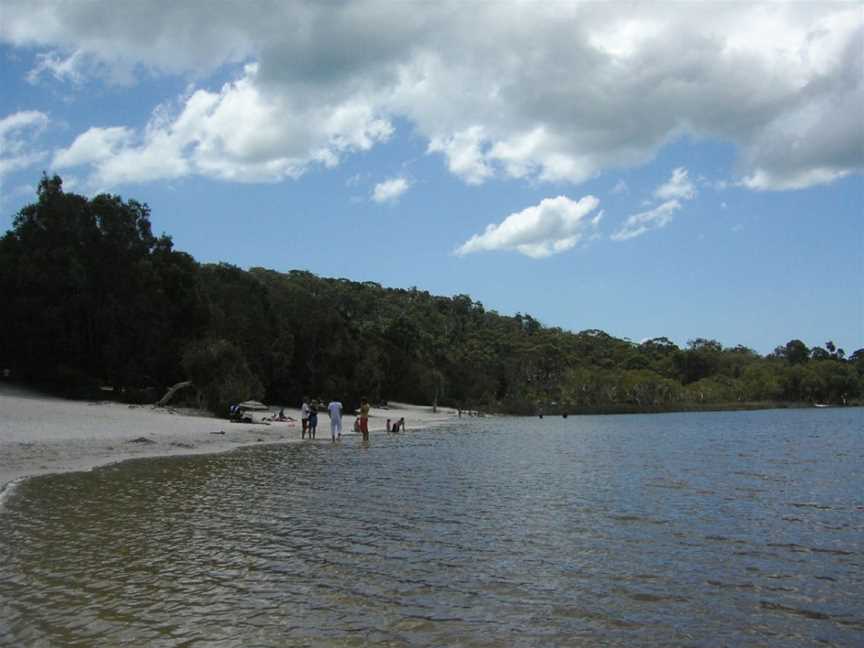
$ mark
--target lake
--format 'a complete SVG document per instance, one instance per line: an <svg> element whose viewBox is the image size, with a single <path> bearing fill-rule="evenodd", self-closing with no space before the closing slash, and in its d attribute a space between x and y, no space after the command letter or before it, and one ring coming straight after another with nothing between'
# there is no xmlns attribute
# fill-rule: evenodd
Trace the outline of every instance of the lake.
<svg viewBox="0 0 864 648"><path fill-rule="evenodd" d="M250 448L220 455L133 461L88 472L35 478L19 485L0 511L0 645L9 646L773 646L864 645L864 418L862 408L590 417L474 419L451 427L373 438L368 448L352 437L336 447L324 442Z"/></svg>

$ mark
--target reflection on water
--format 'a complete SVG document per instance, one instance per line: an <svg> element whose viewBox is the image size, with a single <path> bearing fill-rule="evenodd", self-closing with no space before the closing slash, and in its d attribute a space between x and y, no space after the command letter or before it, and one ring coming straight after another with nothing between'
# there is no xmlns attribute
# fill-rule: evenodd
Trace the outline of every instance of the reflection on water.
<svg viewBox="0 0 864 648"><path fill-rule="evenodd" d="M296 646L340 645L560 646L601 645L858 645L864 632L864 502L862 410L815 411L487 420L448 429L375 438L368 448L354 441L256 448L225 455L137 461L85 473L37 478L18 486L0 515L0 645Z"/></svg>

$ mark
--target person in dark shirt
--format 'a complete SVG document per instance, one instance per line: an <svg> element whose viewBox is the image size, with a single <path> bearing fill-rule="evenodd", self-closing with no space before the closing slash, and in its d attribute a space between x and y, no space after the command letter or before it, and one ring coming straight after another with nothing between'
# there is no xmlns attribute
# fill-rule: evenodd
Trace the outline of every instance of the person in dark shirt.
<svg viewBox="0 0 864 648"><path fill-rule="evenodd" d="M311 403L310 406L308 421L308 431L310 439L315 439L317 430L318 411L316 403Z"/></svg>

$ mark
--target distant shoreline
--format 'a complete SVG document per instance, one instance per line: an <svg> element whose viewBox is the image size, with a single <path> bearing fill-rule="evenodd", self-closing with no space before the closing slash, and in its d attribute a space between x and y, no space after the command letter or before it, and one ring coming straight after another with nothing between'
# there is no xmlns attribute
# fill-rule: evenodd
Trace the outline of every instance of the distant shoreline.
<svg viewBox="0 0 864 648"><path fill-rule="evenodd" d="M542 412L544 416L560 417L564 415L571 416L628 414L646 414L708 412L739 411L751 411L785 409L812 409L817 407L812 403L780 401L753 401L751 402L727 402L707 403L702 405L691 403L680 405L662 405L649 407L623 404L618 406L583 407L565 410L561 409L552 409ZM829 404L828 408L861 407L863 402L854 401L846 405ZM540 416L539 412L533 416Z"/></svg>

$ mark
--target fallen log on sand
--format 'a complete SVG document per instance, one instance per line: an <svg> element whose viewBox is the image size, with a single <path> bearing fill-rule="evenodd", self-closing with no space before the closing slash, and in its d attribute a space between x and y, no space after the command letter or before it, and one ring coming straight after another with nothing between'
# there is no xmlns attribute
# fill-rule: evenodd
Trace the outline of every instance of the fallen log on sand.
<svg viewBox="0 0 864 648"><path fill-rule="evenodd" d="M159 401L155 403L154 407L164 407L174 396L177 392L193 385L192 381L183 381L171 386Z"/></svg>

